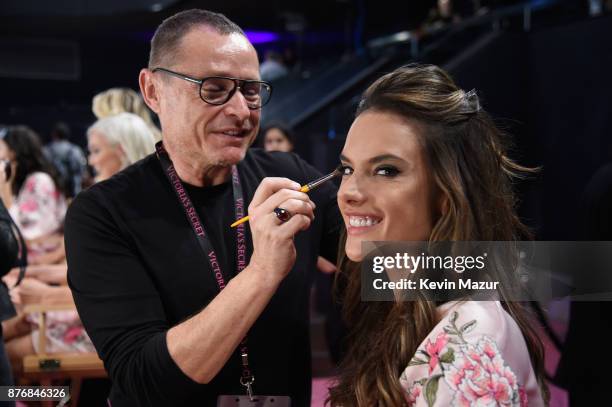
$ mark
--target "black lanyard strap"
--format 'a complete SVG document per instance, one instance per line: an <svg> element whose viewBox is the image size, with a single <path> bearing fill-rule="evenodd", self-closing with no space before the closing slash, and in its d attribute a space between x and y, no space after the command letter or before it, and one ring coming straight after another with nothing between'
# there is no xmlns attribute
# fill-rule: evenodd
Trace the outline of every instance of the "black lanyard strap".
<svg viewBox="0 0 612 407"><path fill-rule="evenodd" d="M219 264L217 256L212 243L183 184L177 174L173 164L160 140L156 145L157 156L168 179L176 193L177 197L183 208L201 249L209 262L220 291L226 287L226 281ZM252 398L252 385L255 380L249 366L247 342L246 334L240 344L240 351L242 367L242 375L239 382L246 387L247 394ZM234 164L232 168L232 186L236 220L241 219L244 215L244 196L237 168ZM246 266L246 244L245 225L241 224L236 228L237 266L237 273L241 272Z"/></svg>

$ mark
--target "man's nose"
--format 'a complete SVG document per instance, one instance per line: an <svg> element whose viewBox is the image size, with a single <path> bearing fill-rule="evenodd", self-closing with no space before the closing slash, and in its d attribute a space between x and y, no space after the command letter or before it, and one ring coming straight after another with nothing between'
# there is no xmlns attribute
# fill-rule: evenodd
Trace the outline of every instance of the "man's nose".
<svg viewBox="0 0 612 407"><path fill-rule="evenodd" d="M226 111L228 115L232 115L237 117L242 121L246 120L250 115L251 113L246 100L240 89L241 88L237 88L233 95L226 103Z"/></svg>

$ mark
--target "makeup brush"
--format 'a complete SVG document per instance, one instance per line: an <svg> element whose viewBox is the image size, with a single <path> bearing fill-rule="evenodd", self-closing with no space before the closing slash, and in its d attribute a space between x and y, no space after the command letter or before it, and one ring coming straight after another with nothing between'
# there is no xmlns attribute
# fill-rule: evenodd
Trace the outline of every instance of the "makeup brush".
<svg viewBox="0 0 612 407"><path fill-rule="evenodd" d="M328 181L341 174L337 167L333 172L320 178L310 182L302 186L299 191L301 192L308 193L322 184ZM242 218L231 224L232 228L237 226L249 220L249 216L247 216Z"/></svg>

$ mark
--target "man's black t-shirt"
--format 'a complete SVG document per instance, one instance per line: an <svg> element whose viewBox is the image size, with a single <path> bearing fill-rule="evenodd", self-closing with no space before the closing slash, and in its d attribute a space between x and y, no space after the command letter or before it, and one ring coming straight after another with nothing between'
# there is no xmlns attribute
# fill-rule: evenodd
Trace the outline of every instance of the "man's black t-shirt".
<svg viewBox="0 0 612 407"><path fill-rule="evenodd" d="M110 397L113 407L141 405L146 406L215 406L218 394L244 394L244 389L239 383L241 364L237 351L212 381L205 385L195 383L182 372L169 356L165 331L202 310L218 294L219 289L207 259L201 250L184 212L155 155L151 155L108 180L100 183L79 194L69 209L66 220L66 243L69 282L81 319L108 371L113 384ZM290 395L294 406L308 406L310 401L309 289L318 254L333 260L336 254L341 220L336 201L336 190L331 182L309 194L317 206L314 221L309 229L295 236L298 260L248 334L249 362L255 378L254 390L257 394ZM185 186L211 238L227 282L236 272L236 234L229 226L235 218L231 182L203 188ZM250 202L259 183L266 176L286 177L303 184L321 175L293 154L277 153L270 154L253 148L238 166L246 204ZM252 251L250 231L247 223L247 242L249 257Z"/></svg>

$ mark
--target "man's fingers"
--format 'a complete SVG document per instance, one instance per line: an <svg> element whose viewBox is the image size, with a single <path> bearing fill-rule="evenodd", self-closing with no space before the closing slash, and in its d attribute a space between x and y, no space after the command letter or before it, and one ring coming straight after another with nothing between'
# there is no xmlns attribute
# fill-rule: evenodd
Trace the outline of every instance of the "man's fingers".
<svg viewBox="0 0 612 407"><path fill-rule="evenodd" d="M310 226L312 221L310 217L300 214L298 214L291 217L288 221L283 223L279 228L279 232L288 236L292 237L300 231L307 230Z"/></svg>
<svg viewBox="0 0 612 407"><path fill-rule="evenodd" d="M259 185L254 195L249 207L256 207L260 205L275 193L283 189L298 191L301 187L297 182L289 180L288 178L272 177L265 177Z"/></svg>
<svg viewBox="0 0 612 407"><path fill-rule="evenodd" d="M312 205L308 202L303 201L298 199L289 199L279 204L278 207L282 208L290 212L292 216L299 214L305 215L312 219L314 218L314 213Z"/></svg>

